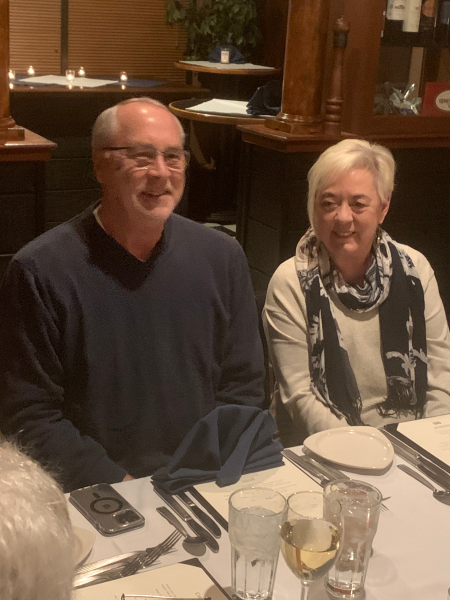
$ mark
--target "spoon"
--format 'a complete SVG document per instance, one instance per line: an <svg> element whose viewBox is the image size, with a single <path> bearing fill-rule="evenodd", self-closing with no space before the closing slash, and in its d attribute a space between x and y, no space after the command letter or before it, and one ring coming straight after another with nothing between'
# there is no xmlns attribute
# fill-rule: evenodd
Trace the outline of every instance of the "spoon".
<svg viewBox="0 0 450 600"><path fill-rule="evenodd" d="M182 523L177 518L167 507L157 507L157 512L173 525L184 537L183 546L184 544L186 550L195 555L201 555L206 552L205 539L202 535L194 536L189 535Z"/></svg>
<svg viewBox="0 0 450 600"><path fill-rule="evenodd" d="M399 469L403 471L420 482L427 487L432 490L434 498L441 502L445 504L450 505L450 490L439 490L434 487L429 481L415 470L410 467L406 465L400 464L402 465L397 465Z"/></svg>

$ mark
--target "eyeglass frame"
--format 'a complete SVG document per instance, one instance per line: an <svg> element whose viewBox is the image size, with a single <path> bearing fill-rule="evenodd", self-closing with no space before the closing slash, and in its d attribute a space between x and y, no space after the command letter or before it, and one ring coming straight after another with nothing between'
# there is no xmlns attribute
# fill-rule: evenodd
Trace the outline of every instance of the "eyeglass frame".
<svg viewBox="0 0 450 600"><path fill-rule="evenodd" d="M156 162L158 156L161 155L163 158L165 166L170 170L179 171L186 170L189 164L190 160L190 152L184 149L175 147L172 149L180 150L184 159L184 165L183 169L179 169L172 167L168 166L164 155L168 150L160 151L156 149L153 145L146 145L145 144L138 146L117 146L102 147L98 150L105 151L110 151L131 150L136 148L143 147L141 148L149 147L153 148L155 152L154 162L144 167L135 166L134 168L140 170L145 170L157 163Z"/></svg>

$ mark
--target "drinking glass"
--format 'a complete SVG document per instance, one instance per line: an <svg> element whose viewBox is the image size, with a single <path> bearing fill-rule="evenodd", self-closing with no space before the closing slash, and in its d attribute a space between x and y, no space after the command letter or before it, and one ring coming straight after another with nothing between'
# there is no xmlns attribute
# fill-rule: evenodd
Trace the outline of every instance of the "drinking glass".
<svg viewBox="0 0 450 600"><path fill-rule="evenodd" d="M311 583L325 575L334 563L340 542L341 532L341 506L337 500L325 496L322 492L310 491L294 493L288 499L288 510L287 521L281 526L281 548L283 556L290 570L300 579L301 587L301 595L300 600L307 600Z"/></svg>
<svg viewBox="0 0 450 600"><path fill-rule="evenodd" d="M286 500L281 494L271 489L265 488L254 487L238 490L229 497L229 525L228 529L231 545L232 575L232 582L233 598L238 598L244 600L271 600L280 548L280 539L279 535L281 525L286 518Z"/></svg>
<svg viewBox="0 0 450 600"><path fill-rule="evenodd" d="M350 599L363 597L365 580L373 541L377 528L382 498L381 492L375 487L367 483L355 480L337 480L326 485L324 491L325 495L338 501L341 505L342 512L343 534L338 558L326 577L325 586L329 594L337 598Z"/></svg>

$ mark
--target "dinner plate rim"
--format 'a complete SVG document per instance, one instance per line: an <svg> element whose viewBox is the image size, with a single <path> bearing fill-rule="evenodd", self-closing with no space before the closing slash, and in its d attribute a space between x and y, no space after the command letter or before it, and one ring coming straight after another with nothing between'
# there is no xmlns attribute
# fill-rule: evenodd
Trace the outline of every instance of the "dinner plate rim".
<svg viewBox="0 0 450 600"><path fill-rule="evenodd" d="M96 537L94 532L76 526L72 526L74 537L78 540L80 545L79 550L74 557L75 566L76 568L82 565L86 561L90 554L94 545Z"/></svg>
<svg viewBox="0 0 450 600"><path fill-rule="evenodd" d="M376 428L369 426L346 426L322 431L313 434L304 440L303 444L306 449L311 452L333 464L340 467L355 469L360 469L366 471L384 471L391 466L394 456L394 450L392 445L386 436ZM325 456L316 446L316 440L323 438L329 438L331 437L339 439L339 443L342 443L342 438L356 433L363 436L367 439L375 439L384 444L385 448L384 458L380 458L380 462L376 464L358 461L351 462L338 460L328 455ZM359 456L364 456L363 451Z"/></svg>

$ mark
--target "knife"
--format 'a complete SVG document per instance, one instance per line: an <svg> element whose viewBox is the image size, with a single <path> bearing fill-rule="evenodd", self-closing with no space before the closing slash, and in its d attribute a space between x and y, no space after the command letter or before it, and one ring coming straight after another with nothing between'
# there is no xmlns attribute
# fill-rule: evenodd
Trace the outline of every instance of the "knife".
<svg viewBox="0 0 450 600"><path fill-rule="evenodd" d="M221 538L221 533L220 529L216 523L201 509L194 502L185 492L179 492L177 496L192 512L207 529L217 538Z"/></svg>
<svg viewBox="0 0 450 600"><path fill-rule="evenodd" d="M337 469L326 466L306 455L299 456L290 449L286 449L281 453L292 462L299 466L315 477L323 477L330 480L341 479L351 479L346 475Z"/></svg>
<svg viewBox="0 0 450 600"><path fill-rule="evenodd" d="M203 536L205 543L210 549L212 552L217 553L219 550L219 546L217 540L203 527L189 515L189 514L173 496L165 492L153 484L155 493L168 504L189 527L198 535Z"/></svg>

